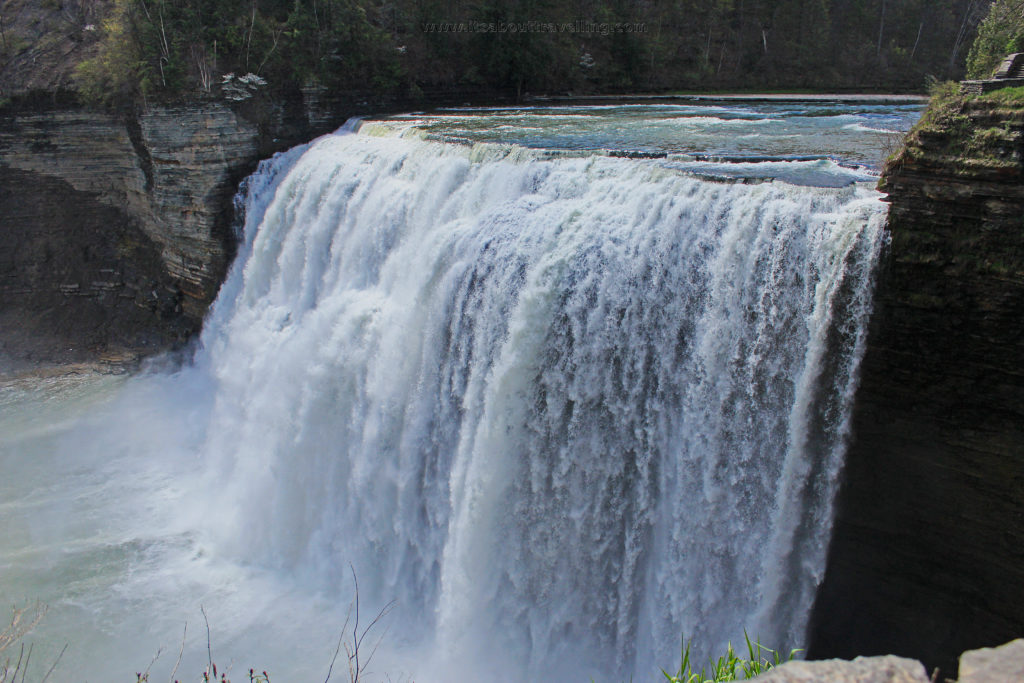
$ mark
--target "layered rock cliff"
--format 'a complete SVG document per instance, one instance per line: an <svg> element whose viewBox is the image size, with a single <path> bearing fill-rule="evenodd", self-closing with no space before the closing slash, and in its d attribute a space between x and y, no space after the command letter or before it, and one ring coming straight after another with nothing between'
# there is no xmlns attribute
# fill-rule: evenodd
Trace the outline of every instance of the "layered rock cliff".
<svg viewBox="0 0 1024 683"><path fill-rule="evenodd" d="M0 115L0 201L5 248L0 259L0 318L7 355L35 361L56 361L96 357L105 353L142 353L175 345L195 332L216 293L232 253L230 201L240 178L252 169L260 151L259 128L223 105L211 103L200 106L152 107L143 112L118 115L78 109L34 109Z"/></svg>
<svg viewBox="0 0 1024 683"><path fill-rule="evenodd" d="M918 658L952 676L960 650L1003 642L1024 633L1024 98L1014 90L964 99L953 93L934 101L902 152L888 164L880 187L889 194L891 246L883 262L854 418L853 431L826 577L817 599L808 655L814 657L893 653Z"/></svg>

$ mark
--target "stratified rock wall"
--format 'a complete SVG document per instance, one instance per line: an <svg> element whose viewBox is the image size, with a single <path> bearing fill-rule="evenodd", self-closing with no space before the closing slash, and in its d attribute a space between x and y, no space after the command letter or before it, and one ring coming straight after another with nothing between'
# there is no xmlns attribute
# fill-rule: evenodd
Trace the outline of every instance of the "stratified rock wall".
<svg viewBox="0 0 1024 683"><path fill-rule="evenodd" d="M185 295L183 304L187 315L200 319L216 295L225 271L232 241L230 233L231 200L243 175L252 169L257 158L259 133L256 126L239 117L227 107L221 106L154 108L140 116L141 142L137 144L139 162L152 168L148 195L153 219L151 236L163 246L164 261Z"/></svg>
<svg viewBox="0 0 1024 683"><path fill-rule="evenodd" d="M224 105L208 103L194 106L152 107L141 113L121 116L77 109L13 112L0 117L0 215L4 218L0 233L5 252L0 261L0 321L8 355L53 361L84 358L113 349L144 353L178 344L199 329L206 310L216 294L232 254L231 201L239 180L253 168L260 152L258 128Z"/></svg>
<svg viewBox="0 0 1024 683"><path fill-rule="evenodd" d="M889 194L892 243L883 266L855 411L853 433L826 576L818 597L810 635L811 658L891 653L918 658L952 676L958 652L1024 634L1024 148L1024 107L987 97L934 104L910 138L906 150L888 166L881 188Z"/></svg>

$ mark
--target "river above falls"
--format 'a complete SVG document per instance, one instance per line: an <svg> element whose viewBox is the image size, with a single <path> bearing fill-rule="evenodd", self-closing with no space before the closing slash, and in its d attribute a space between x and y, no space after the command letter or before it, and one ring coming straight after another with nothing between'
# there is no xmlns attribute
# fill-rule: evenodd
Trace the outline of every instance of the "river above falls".
<svg viewBox="0 0 1024 683"><path fill-rule="evenodd" d="M742 100L705 98L689 103L601 104L582 106L541 105L524 107L454 108L370 120L391 127L413 126L430 139L468 143L516 144L535 149L567 153L593 153L661 159L665 166L712 178L733 179L778 179L801 185L836 186L875 178L886 156L896 150L900 139L918 119L924 106L914 98L881 101L797 99Z"/></svg>

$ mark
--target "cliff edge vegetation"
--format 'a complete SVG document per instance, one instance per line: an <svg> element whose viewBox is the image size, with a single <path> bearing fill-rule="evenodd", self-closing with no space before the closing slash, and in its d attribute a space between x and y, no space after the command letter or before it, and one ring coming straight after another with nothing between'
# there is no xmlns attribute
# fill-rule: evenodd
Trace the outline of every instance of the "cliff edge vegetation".
<svg viewBox="0 0 1024 683"><path fill-rule="evenodd" d="M1022 135L1024 125L1024 87L1007 87L980 95L970 95L963 92L958 84L949 82L935 85L927 110L906 138L903 147L887 161L879 189L888 190L892 180L905 169L927 168L953 177L1003 179L1020 174Z"/></svg>

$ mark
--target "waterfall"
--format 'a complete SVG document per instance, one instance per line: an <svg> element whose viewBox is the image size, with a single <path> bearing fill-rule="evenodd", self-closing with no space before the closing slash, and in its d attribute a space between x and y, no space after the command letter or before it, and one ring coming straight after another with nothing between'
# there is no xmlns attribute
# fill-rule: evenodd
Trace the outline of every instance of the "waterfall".
<svg viewBox="0 0 1024 683"><path fill-rule="evenodd" d="M219 492L209 526L221 551L286 572L316 590L332 591L349 582L352 564L366 606L395 601L389 643L432 653L416 679L487 680L647 680L676 663L684 633L701 652L742 637L744 627L771 646L797 647L822 573L878 250L884 239L884 205L871 189L707 182L654 160L550 154L508 146L442 144L410 135L341 131L262 164L242 190L245 217L240 255L207 323L197 361L215 384L202 465Z"/></svg>

